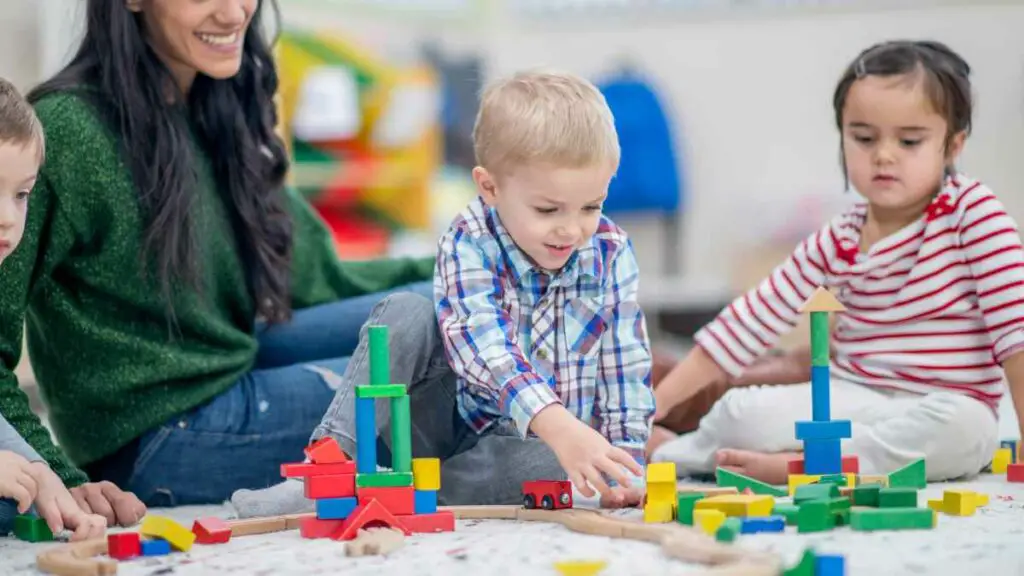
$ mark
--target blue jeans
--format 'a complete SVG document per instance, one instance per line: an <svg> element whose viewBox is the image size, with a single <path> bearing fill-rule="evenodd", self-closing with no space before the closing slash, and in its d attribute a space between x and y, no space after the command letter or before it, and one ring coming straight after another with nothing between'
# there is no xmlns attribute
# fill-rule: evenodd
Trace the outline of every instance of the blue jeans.
<svg viewBox="0 0 1024 576"><path fill-rule="evenodd" d="M14 530L14 518L18 515L17 506L17 502L11 499L4 498L0 498L0 537L5 536Z"/></svg>
<svg viewBox="0 0 1024 576"><path fill-rule="evenodd" d="M387 292L358 297L297 311L291 323L258 329L260 347L255 368L231 388L204 405L176 417L140 438L136 457L125 488L135 493L149 507L223 503L237 490L265 488L281 481L280 464L301 461L313 430L319 424L333 398L337 379L342 376L359 339L359 332L374 306L387 294L406 290L430 296L433 286L425 281Z"/></svg>

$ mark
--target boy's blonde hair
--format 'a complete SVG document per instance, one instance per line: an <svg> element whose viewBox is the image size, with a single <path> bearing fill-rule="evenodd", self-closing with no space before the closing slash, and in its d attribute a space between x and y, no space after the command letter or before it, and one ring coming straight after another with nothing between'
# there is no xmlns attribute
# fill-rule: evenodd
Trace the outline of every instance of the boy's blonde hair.
<svg viewBox="0 0 1024 576"><path fill-rule="evenodd" d="M45 153L45 141L43 129L32 107L11 82L0 77L0 143L4 143L25 146L35 146L41 163Z"/></svg>
<svg viewBox="0 0 1024 576"><path fill-rule="evenodd" d="M476 163L496 176L506 176L522 166L542 164L563 168L580 168L606 163L617 169L620 158L620 149L613 116L604 97L592 83L573 74L550 71L524 71L491 84L483 93L473 135Z"/></svg>

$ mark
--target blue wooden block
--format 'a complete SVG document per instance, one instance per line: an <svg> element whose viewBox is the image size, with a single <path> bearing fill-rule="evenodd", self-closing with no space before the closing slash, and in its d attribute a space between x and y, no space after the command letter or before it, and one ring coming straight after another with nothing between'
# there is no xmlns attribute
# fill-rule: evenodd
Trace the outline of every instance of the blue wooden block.
<svg viewBox="0 0 1024 576"><path fill-rule="evenodd" d="M842 474L841 444L839 439L827 439L823 440L804 440L804 473L808 475L819 475Z"/></svg>
<svg viewBox="0 0 1024 576"><path fill-rule="evenodd" d="M140 543L142 556L160 556L170 554L171 548L168 541L160 539L153 539L151 540L142 540Z"/></svg>
<svg viewBox="0 0 1024 576"><path fill-rule="evenodd" d="M415 514L431 514L437 511L437 491L419 490L414 491L414 510Z"/></svg>
<svg viewBox="0 0 1024 576"><path fill-rule="evenodd" d="M1002 440L1000 444L1000 448L1009 448L1011 451L1011 463L1018 463L1018 441L1010 439L1011 440Z"/></svg>
<svg viewBox="0 0 1024 576"><path fill-rule="evenodd" d="M316 500L316 515L318 519L325 520L340 520L348 518L358 505L357 497L345 497L343 498L334 498L320 499Z"/></svg>
<svg viewBox="0 0 1024 576"><path fill-rule="evenodd" d="M838 555L816 555L814 576L845 576L846 572L845 567L845 557Z"/></svg>
<svg viewBox="0 0 1024 576"><path fill-rule="evenodd" d="M811 366L811 373L812 399L812 419L816 421L826 421L830 420L830 366Z"/></svg>
<svg viewBox="0 0 1024 576"><path fill-rule="evenodd" d="M357 453L356 458L357 472L361 474L374 474L377 470L377 434L375 412L375 398L356 398L356 431Z"/></svg>
<svg viewBox="0 0 1024 576"><path fill-rule="evenodd" d="M827 440L849 438L852 436L852 428L851 421L847 420L833 420L824 422L814 421L797 421L795 427L797 440Z"/></svg>
<svg viewBox="0 0 1024 576"><path fill-rule="evenodd" d="M784 532L786 524L784 516L778 515L764 517L746 517L741 519L741 533L748 534L766 532Z"/></svg>

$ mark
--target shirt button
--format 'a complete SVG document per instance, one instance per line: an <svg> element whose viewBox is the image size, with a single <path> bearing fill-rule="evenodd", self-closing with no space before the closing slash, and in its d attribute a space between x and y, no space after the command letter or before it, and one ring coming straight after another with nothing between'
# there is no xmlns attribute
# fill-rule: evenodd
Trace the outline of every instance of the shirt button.
<svg viewBox="0 0 1024 576"><path fill-rule="evenodd" d="M545 349L540 349L537 353L537 357L543 360L547 359L548 354L547 353Z"/></svg>

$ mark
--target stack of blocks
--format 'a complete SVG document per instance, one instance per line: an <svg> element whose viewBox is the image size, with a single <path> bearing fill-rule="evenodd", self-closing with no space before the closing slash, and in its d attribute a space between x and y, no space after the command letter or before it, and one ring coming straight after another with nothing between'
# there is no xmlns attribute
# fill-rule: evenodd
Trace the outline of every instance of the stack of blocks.
<svg viewBox="0 0 1024 576"><path fill-rule="evenodd" d="M305 497L316 501L316 516L301 520L300 534L306 538L354 539L362 527L384 525L406 533L454 531L454 516L451 511L437 511L437 493L440 488L440 461L436 458L411 458L411 420L409 399L405 385L390 383L387 327L371 325L368 329L370 361L370 384L356 386L356 462L349 460L333 438L323 438L306 448L307 463L282 464L281 474L288 478L302 477L305 481ZM391 433L392 471L377 471L377 427L374 403L379 400L389 400L391 409Z"/></svg>

